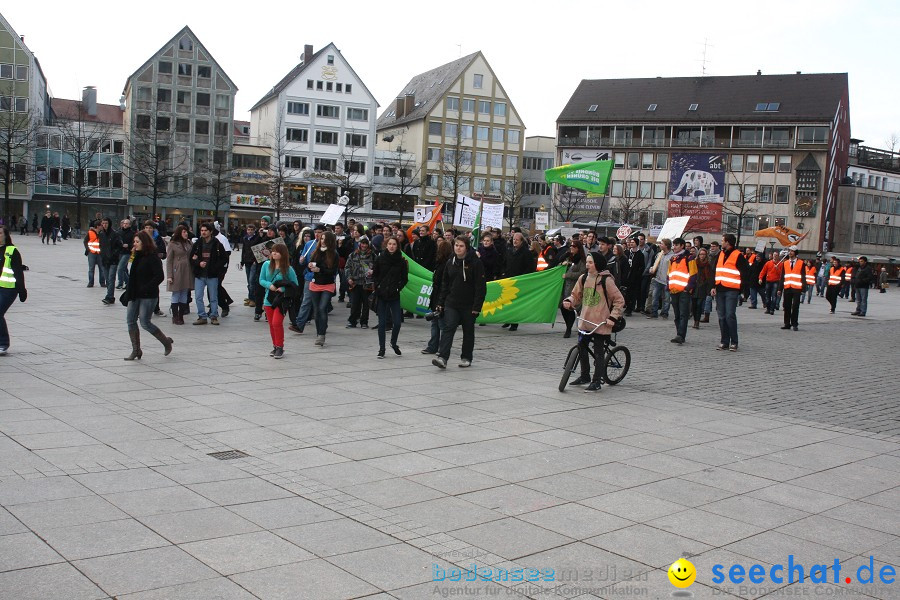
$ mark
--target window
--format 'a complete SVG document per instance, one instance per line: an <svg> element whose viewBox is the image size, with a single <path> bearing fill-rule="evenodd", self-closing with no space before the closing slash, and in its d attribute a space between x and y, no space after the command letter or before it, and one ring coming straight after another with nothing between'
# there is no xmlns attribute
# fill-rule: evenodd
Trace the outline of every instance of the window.
<svg viewBox="0 0 900 600"><path fill-rule="evenodd" d="M593 104L589 106L588 111L589 112L596 112L598 108L598 106L597 104Z"/></svg>
<svg viewBox="0 0 900 600"><path fill-rule="evenodd" d="M149 130L151 125L151 120L150 115L140 115L140 114L136 116L136 129Z"/></svg>
<svg viewBox="0 0 900 600"><path fill-rule="evenodd" d="M335 86L335 91L339 93L343 92L343 84L341 83L336 83Z"/></svg>
<svg viewBox="0 0 900 600"><path fill-rule="evenodd" d="M214 135L219 136L228 136L229 132L229 125L227 121L215 121L214 124Z"/></svg>
<svg viewBox="0 0 900 600"><path fill-rule="evenodd" d="M74 173L73 169L67 168L62 168L62 183L65 185L74 185Z"/></svg>
<svg viewBox="0 0 900 600"><path fill-rule="evenodd" d="M614 168L624 168L625 164L625 153L618 152L614 154Z"/></svg>
<svg viewBox="0 0 900 600"><path fill-rule="evenodd" d="M629 152L627 155L627 164L629 169L635 169L639 168L640 162L640 157L639 153L635 152Z"/></svg>
<svg viewBox="0 0 900 600"><path fill-rule="evenodd" d="M366 161L352 161L348 160L344 162L344 169L345 173L352 174L365 174L366 170Z"/></svg>
<svg viewBox="0 0 900 600"><path fill-rule="evenodd" d="M638 182L634 181L625 181L625 196L631 198L636 198L637 196L638 187L637 186Z"/></svg>
<svg viewBox="0 0 900 600"><path fill-rule="evenodd" d="M610 195L614 197L622 197L624 194L624 182L620 180L615 180L611 182Z"/></svg>
<svg viewBox="0 0 900 600"><path fill-rule="evenodd" d="M763 155L762 172L767 173L771 173L775 171L775 155Z"/></svg>
<svg viewBox="0 0 900 600"><path fill-rule="evenodd" d="M13 79L13 65L9 64L0 64L0 78L5 79Z"/></svg>
<svg viewBox="0 0 900 600"><path fill-rule="evenodd" d="M299 156L285 155L285 167L295 169L306 169L307 162L307 158L303 156Z"/></svg>
<svg viewBox="0 0 900 600"><path fill-rule="evenodd" d="M730 170L734 172L742 172L744 168L744 156L739 154L732 154L731 157L730 166Z"/></svg>
<svg viewBox="0 0 900 600"><path fill-rule="evenodd" d="M641 169L653 169L654 165L654 157L653 153L643 153L641 156Z"/></svg>
<svg viewBox="0 0 900 600"><path fill-rule="evenodd" d="M152 89L148 87L138 87L136 93L136 100L143 101L150 101L152 97Z"/></svg>
<svg viewBox="0 0 900 600"><path fill-rule="evenodd" d="M217 94L216 96L215 105L217 109L228 109L230 106L230 97L226 95Z"/></svg>
<svg viewBox="0 0 900 600"><path fill-rule="evenodd" d="M501 180L497 179L489 179L489 192L494 193L499 193L501 189Z"/></svg>
<svg viewBox="0 0 900 600"><path fill-rule="evenodd" d="M158 72L161 74L172 74L172 63L168 61L158 61Z"/></svg>
<svg viewBox="0 0 900 600"><path fill-rule="evenodd" d="M364 134L346 133L345 140L345 146L356 148L363 148L367 147L367 135Z"/></svg>
<svg viewBox="0 0 900 600"><path fill-rule="evenodd" d="M433 135L440 136L442 133L442 123L437 121L429 121L429 135Z"/></svg>
<svg viewBox="0 0 900 600"><path fill-rule="evenodd" d="M657 153L656 158L656 164L655 168L658 170L668 170L668 153Z"/></svg>
<svg viewBox="0 0 900 600"><path fill-rule="evenodd" d="M27 107L28 99L23 97L16 97L15 99L14 108L15 112L27 112Z"/></svg>
<svg viewBox="0 0 900 600"><path fill-rule="evenodd" d="M426 177L426 187L437 188L438 186L438 175L434 174L428 174Z"/></svg>
<svg viewBox="0 0 900 600"><path fill-rule="evenodd" d="M487 182L486 178L476 177L474 180L474 192L484 192Z"/></svg>
<svg viewBox="0 0 900 600"><path fill-rule="evenodd" d="M187 91L176 91L176 103L179 105L190 105L191 99L191 93Z"/></svg>
<svg viewBox="0 0 900 600"><path fill-rule="evenodd" d="M506 169L509 170L515 171L517 167L517 156L513 154L508 154L510 155L506 155Z"/></svg>
<svg viewBox="0 0 900 600"><path fill-rule="evenodd" d="M338 145L338 133L329 131L316 131L315 136L315 141L317 144L334 145Z"/></svg>
<svg viewBox="0 0 900 600"><path fill-rule="evenodd" d="M61 169L57 168L50 168L49 171L49 184L60 184L60 179Z"/></svg>
<svg viewBox="0 0 900 600"><path fill-rule="evenodd" d="M439 148L429 147L427 150L427 160L434 162L440 162L441 158L441 152Z"/></svg>
<svg viewBox="0 0 900 600"><path fill-rule="evenodd" d="M169 131L170 127L170 118L163 116L157 116L156 121L156 129L159 131Z"/></svg>
<svg viewBox="0 0 900 600"><path fill-rule="evenodd" d="M698 109L698 104L694 103L692 103L691 105L690 103L688 110L691 111L697 111Z"/></svg>
<svg viewBox="0 0 900 600"><path fill-rule="evenodd" d="M666 182L654 182L653 187L653 199L664 199L666 195Z"/></svg>
<svg viewBox="0 0 900 600"><path fill-rule="evenodd" d="M460 131L461 139L472 139L473 135L473 129L474 129L472 125L467 125L463 124L465 125L461 125Z"/></svg>
<svg viewBox="0 0 900 600"><path fill-rule="evenodd" d="M324 86L323 81L319 80L317 80L316 83L316 88L318 91L322 91L324 88Z"/></svg>
<svg viewBox="0 0 900 600"><path fill-rule="evenodd" d="M745 172L759 172L759 155L747 155L746 159Z"/></svg>
<svg viewBox="0 0 900 600"><path fill-rule="evenodd" d="M481 89L483 86L483 74L474 74L473 77L473 87L476 89Z"/></svg>
<svg viewBox="0 0 900 600"><path fill-rule="evenodd" d="M759 197L758 186L754 184L745 184L743 187L743 198L745 202L757 202Z"/></svg>
<svg viewBox="0 0 900 600"><path fill-rule="evenodd" d="M507 140L508 144L520 144L520 139L521 131L517 129L509 129L507 135Z"/></svg>
<svg viewBox="0 0 900 600"><path fill-rule="evenodd" d="M307 89L312 90L314 87L314 80L310 79L308 79L307 82Z"/></svg>
<svg viewBox="0 0 900 600"><path fill-rule="evenodd" d="M445 123L445 138L455 139L458 135L458 125L455 123Z"/></svg>
<svg viewBox="0 0 900 600"><path fill-rule="evenodd" d="M195 133L202 135L209 135L209 120L199 120L199 119L195 121Z"/></svg>
<svg viewBox="0 0 900 600"><path fill-rule="evenodd" d="M165 88L157 88L157 101L161 103L170 103L172 99L172 90Z"/></svg>
<svg viewBox="0 0 900 600"><path fill-rule="evenodd" d="M446 97L446 111L459 111L459 98L450 96Z"/></svg>
<svg viewBox="0 0 900 600"><path fill-rule="evenodd" d="M505 117L507 113L507 107L506 103L498 102L494 102L494 116L499 117Z"/></svg>
<svg viewBox="0 0 900 600"><path fill-rule="evenodd" d="M100 174L100 187L105 188L109 188L111 180L111 173L103 170Z"/></svg>
<svg viewBox="0 0 900 600"><path fill-rule="evenodd" d="M176 133L190 133L190 120L186 119L176 118Z"/></svg>
<svg viewBox="0 0 900 600"><path fill-rule="evenodd" d="M657 107L657 104L653 103L655 104L650 104L647 109L647 112L652 112L656 111Z"/></svg>
<svg viewBox="0 0 900 600"><path fill-rule="evenodd" d="M347 108L347 120L356 121L368 121L368 109L356 108Z"/></svg>
<svg viewBox="0 0 900 600"><path fill-rule="evenodd" d="M789 201L789 186L776 186L776 193L775 202L781 204L787 204Z"/></svg>
<svg viewBox="0 0 900 600"><path fill-rule="evenodd" d="M185 63L178 63L178 75L183 76L192 76L192 65Z"/></svg>
<svg viewBox="0 0 900 600"><path fill-rule="evenodd" d="M198 78L211 78L211 66L198 66L197 73Z"/></svg>
<svg viewBox="0 0 900 600"><path fill-rule="evenodd" d="M829 127L798 127L798 144L823 144L827 143Z"/></svg>
<svg viewBox="0 0 900 600"><path fill-rule="evenodd" d="M179 41L179 50L186 51L193 51L193 43L191 39L187 36L183 36Z"/></svg>
<svg viewBox="0 0 900 600"><path fill-rule="evenodd" d="M499 128L492 128L492 138L493 142L500 143L504 142L505 134L505 129Z"/></svg>
<svg viewBox="0 0 900 600"><path fill-rule="evenodd" d="M206 107L210 106L210 93L196 93L196 102L197 106Z"/></svg>
<svg viewBox="0 0 900 600"><path fill-rule="evenodd" d="M333 84L331 81L327 81L329 82L326 82L326 91L333 91Z"/></svg>
<svg viewBox="0 0 900 600"><path fill-rule="evenodd" d="M124 154L124 141L120 140L113 140L113 152L116 154Z"/></svg>
<svg viewBox="0 0 900 600"><path fill-rule="evenodd" d="M758 201L761 203L772 203L773 199L773 186L769 185L761 185L759 188L759 192Z"/></svg>
<svg viewBox="0 0 900 600"><path fill-rule="evenodd" d="M651 197L651 187L652 183L647 181L643 181L639 183L639 188L638 197L642 199L646 199Z"/></svg>
<svg viewBox="0 0 900 600"><path fill-rule="evenodd" d="M778 160L778 173L791 173L791 155L779 155Z"/></svg>
<svg viewBox="0 0 900 600"><path fill-rule="evenodd" d="M780 107L780 102L761 102L757 103L754 110L760 112L777 112Z"/></svg>
<svg viewBox="0 0 900 600"><path fill-rule="evenodd" d="M208 150L203 148L195 148L194 153L194 163L199 165L208 163Z"/></svg>
<svg viewBox="0 0 900 600"><path fill-rule="evenodd" d="M736 184L729 184L727 188L727 200L730 202L740 202L741 198L741 186Z"/></svg>
<svg viewBox="0 0 900 600"><path fill-rule="evenodd" d="M462 106L463 112L468 113L475 113L475 100L470 98L464 98L462 102Z"/></svg>
<svg viewBox="0 0 900 600"><path fill-rule="evenodd" d="M317 116L325 118L340 118L340 106L317 104Z"/></svg>
<svg viewBox="0 0 900 600"><path fill-rule="evenodd" d="M334 55L327 55L327 64L330 65L334 65Z"/></svg>
<svg viewBox="0 0 900 600"><path fill-rule="evenodd" d="M286 132L286 137L288 141L299 142L303 143L308 142L308 130L306 129L288 128Z"/></svg>
<svg viewBox="0 0 900 600"><path fill-rule="evenodd" d="M479 114L490 114L490 101L484 100L478 100L478 110Z"/></svg>
<svg viewBox="0 0 900 600"><path fill-rule="evenodd" d="M345 93L349 94L350 93L352 92L352 85L350 84L346 84L345 87Z"/></svg>
<svg viewBox="0 0 900 600"><path fill-rule="evenodd" d="M333 172L337 172L337 163L336 159L315 158L314 163L315 171Z"/></svg>
<svg viewBox="0 0 900 600"><path fill-rule="evenodd" d="M487 141L489 138L489 127L485 126L477 126L477 140L482 141Z"/></svg>
<svg viewBox="0 0 900 600"><path fill-rule="evenodd" d="M487 166L487 156L488 156L487 152L475 152L475 166Z"/></svg>

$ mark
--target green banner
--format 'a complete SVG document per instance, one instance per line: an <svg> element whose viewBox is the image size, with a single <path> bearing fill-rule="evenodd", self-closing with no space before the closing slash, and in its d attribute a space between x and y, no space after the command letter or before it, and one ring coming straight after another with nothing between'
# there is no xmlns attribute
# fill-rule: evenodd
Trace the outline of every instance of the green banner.
<svg viewBox="0 0 900 600"><path fill-rule="evenodd" d="M564 265L555 268L511 278L488 282L485 300L482 311L477 319L478 323L554 323L563 285ZM432 281L433 273L406 256L409 266L409 282L401 292L401 304L403 309L418 314L429 313L429 302L432 289Z"/></svg>
<svg viewBox="0 0 900 600"><path fill-rule="evenodd" d="M599 161L566 165L550 169L545 171L545 179L549 185L555 183L572 188L583 190L594 194L605 195L608 189L613 165L613 160Z"/></svg>

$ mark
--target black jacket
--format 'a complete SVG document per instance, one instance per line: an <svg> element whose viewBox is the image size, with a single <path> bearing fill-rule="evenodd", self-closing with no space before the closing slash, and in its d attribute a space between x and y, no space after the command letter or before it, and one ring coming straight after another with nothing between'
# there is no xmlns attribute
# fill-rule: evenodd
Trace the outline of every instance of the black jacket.
<svg viewBox="0 0 900 600"><path fill-rule="evenodd" d="M319 271L313 274L313 282L320 285L327 285L335 283L335 278L339 270L339 257L336 253L333 264L330 268L327 264L326 259L326 253L317 249L310 254L308 263L315 263Z"/></svg>
<svg viewBox="0 0 900 600"><path fill-rule="evenodd" d="M137 253L131 265L126 291L128 301L144 298L157 298L159 294L159 285L164 281L164 276L161 259L155 253L151 254Z"/></svg>
<svg viewBox="0 0 900 600"><path fill-rule="evenodd" d="M644 255L638 250L627 250L625 256L628 264L627 271L627 278L622 282L628 287L639 288L644 270L645 270Z"/></svg>
<svg viewBox="0 0 900 600"><path fill-rule="evenodd" d="M523 243L517 250L514 245L510 245L507 253L505 269L505 277L511 277L534 272L536 269L536 259L527 244Z"/></svg>
<svg viewBox="0 0 900 600"><path fill-rule="evenodd" d="M484 268L486 280L492 281L498 278L501 274L501 257L496 247L492 244L489 248L480 244L477 251Z"/></svg>
<svg viewBox="0 0 900 600"><path fill-rule="evenodd" d="M227 259L227 254L221 243L214 236L211 239L212 246L210 252L210 257L206 268L206 273L205 277L212 278L220 278L224 272ZM203 245L203 238L200 236L192 246L190 259L195 277L204 277L203 272L204 268L199 265L202 260L201 252Z"/></svg>
<svg viewBox="0 0 900 600"><path fill-rule="evenodd" d="M858 266L854 271L853 277L854 281L854 286L857 288L866 288L870 287L874 280L874 272L871 266L868 264L864 267Z"/></svg>
<svg viewBox="0 0 900 600"><path fill-rule="evenodd" d="M282 279L280 278L272 282L273 287L279 288L275 291L269 291L269 303L274 308L280 309L283 314L287 313L294 304L299 307L303 294L303 288L288 279ZM284 292L279 290L284 287Z"/></svg>
<svg viewBox="0 0 900 600"><path fill-rule="evenodd" d="M434 270L435 266L436 245L429 235L418 240L413 246L413 254L412 258L419 264L429 270Z"/></svg>
<svg viewBox="0 0 900 600"><path fill-rule="evenodd" d="M473 250L470 249L464 258L460 259L454 255L446 264L441 289L441 297L439 305L443 307L448 306L461 311L481 312L486 293L486 282L483 265Z"/></svg>
<svg viewBox="0 0 900 600"><path fill-rule="evenodd" d="M122 250L121 245L122 243L119 234L113 230L103 230L102 226L98 231L101 252L100 253L100 258L103 265L112 265L117 264Z"/></svg>
<svg viewBox="0 0 900 600"><path fill-rule="evenodd" d="M121 228L118 233L120 238L120 242L119 246L122 252L130 253L132 251L134 238L137 233L136 229L128 228Z"/></svg>
<svg viewBox="0 0 900 600"><path fill-rule="evenodd" d="M377 297L387 301L399 300L401 290L405 287L408 281L408 263L399 250L392 255L385 250L376 259L373 270L373 275Z"/></svg>
<svg viewBox="0 0 900 600"><path fill-rule="evenodd" d="M439 302L441 294L443 279L448 261L436 264L433 274L432 283L432 289L429 301L429 308L432 312L440 304Z"/></svg>
<svg viewBox="0 0 900 600"><path fill-rule="evenodd" d="M241 239L242 246L241 255L241 263L246 266L247 266L257 263L252 247L263 242L263 239L256 233L255 233L250 237L243 236Z"/></svg>

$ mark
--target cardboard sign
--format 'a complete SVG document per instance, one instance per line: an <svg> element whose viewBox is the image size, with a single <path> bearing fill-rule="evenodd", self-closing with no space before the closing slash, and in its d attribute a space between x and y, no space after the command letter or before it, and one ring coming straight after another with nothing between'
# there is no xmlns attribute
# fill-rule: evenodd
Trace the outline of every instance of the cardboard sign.
<svg viewBox="0 0 900 600"><path fill-rule="evenodd" d="M454 217L454 226L466 227L470 229L474 227L476 219L479 213L481 202L460 194L458 194Z"/></svg>
<svg viewBox="0 0 900 600"><path fill-rule="evenodd" d="M757 252L764 253L766 249L767 244L765 240L759 240L756 242L755 251Z"/></svg>
<svg viewBox="0 0 900 600"><path fill-rule="evenodd" d="M482 229L489 227L502 229L503 225L504 204L494 204L484 203L482 207L481 224Z"/></svg>
<svg viewBox="0 0 900 600"><path fill-rule="evenodd" d="M657 240L664 239L662 238L674 239L681 236L685 229L691 217L689 216L684 216L680 217L673 217L667 218L657 236Z"/></svg>
<svg viewBox="0 0 900 600"><path fill-rule="evenodd" d="M272 239L261 243L251 247L255 259L257 263L262 263L269 259L269 251L275 244L276 240Z"/></svg>
<svg viewBox="0 0 900 600"><path fill-rule="evenodd" d="M631 227L627 225L623 225L619 227L616 233L616 237L621 240L623 240L627 238L631 235L632 231Z"/></svg>
<svg viewBox="0 0 900 600"><path fill-rule="evenodd" d="M432 215L434 207L433 205L416 205L414 208L414 223L427 223Z"/></svg>
<svg viewBox="0 0 900 600"><path fill-rule="evenodd" d="M549 226L549 212L535 212L535 227L545 229Z"/></svg>
<svg viewBox="0 0 900 600"><path fill-rule="evenodd" d="M332 225L336 224L340 219L343 214L345 207L338 204L331 204L320 219L320 222L325 224Z"/></svg>

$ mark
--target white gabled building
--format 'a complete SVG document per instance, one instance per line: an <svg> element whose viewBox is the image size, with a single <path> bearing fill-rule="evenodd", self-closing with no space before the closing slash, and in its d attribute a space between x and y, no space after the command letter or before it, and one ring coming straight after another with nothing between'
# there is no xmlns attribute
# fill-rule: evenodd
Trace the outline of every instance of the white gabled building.
<svg viewBox="0 0 900 600"><path fill-rule="evenodd" d="M334 44L330 43L314 53L311 45L305 45L302 62L294 68L251 108L250 142L272 148L273 166L279 163L286 167L286 205L281 206L283 211L304 213L310 218L320 214L343 194L349 195L351 215L360 216L371 211L370 191L373 173L376 133L377 101Z"/></svg>

